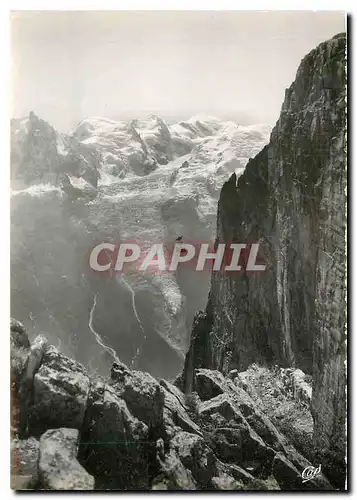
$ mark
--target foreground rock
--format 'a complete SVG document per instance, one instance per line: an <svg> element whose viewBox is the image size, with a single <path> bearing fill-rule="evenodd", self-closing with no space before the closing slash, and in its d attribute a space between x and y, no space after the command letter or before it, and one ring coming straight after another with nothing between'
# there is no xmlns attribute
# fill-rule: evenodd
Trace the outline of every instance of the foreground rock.
<svg viewBox="0 0 357 500"><path fill-rule="evenodd" d="M185 468L181 461L177 452L171 450L162 459L158 457L161 473L153 481L152 490L196 490L198 489L191 472Z"/></svg>
<svg viewBox="0 0 357 500"><path fill-rule="evenodd" d="M61 428L45 432L40 439L40 448L39 471L42 485L42 489L57 490L90 490L94 489L94 478L89 474L85 470L79 463L76 458L78 449L78 440L79 434L78 430L74 429Z"/></svg>
<svg viewBox="0 0 357 500"><path fill-rule="evenodd" d="M202 435L200 428L191 418L188 413L188 409L185 400L186 399L178 388L166 381L162 380L160 381L164 394L164 400L163 419L167 435L171 437L182 430L182 429L193 434Z"/></svg>
<svg viewBox="0 0 357 500"><path fill-rule="evenodd" d="M35 438L30 438L27 440L20 440L16 439L12 441L11 446L11 487L16 490L20 490L35 489L38 484L39 478L39 469L38 465L39 461L39 443Z"/></svg>
<svg viewBox="0 0 357 500"><path fill-rule="evenodd" d="M240 385L241 373L226 377L218 371L201 369L195 371L192 384L194 393L186 395L176 386L165 380L157 381L147 373L131 370L125 365L116 363L108 377L89 376L83 366L60 353L43 336L39 336L28 346L15 348L12 362L18 364L18 350L23 351L24 363L13 383L13 415L21 415L13 427L12 456L12 485L13 489L78 490L202 490L210 491L300 489L320 490L332 488L323 475L303 485L300 473L312 463L297 451L286 436L278 430L256 402Z"/></svg>
<svg viewBox="0 0 357 500"><path fill-rule="evenodd" d="M34 432L43 431L47 426L54 427L68 426L80 430L83 420L88 396L90 381L82 365L64 356L51 346L45 353L41 366L34 377L33 386L33 404L31 412L30 426Z"/></svg>
<svg viewBox="0 0 357 500"><path fill-rule="evenodd" d="M281 489L311 489L332 490L333 488L327 479L322 475L314 480L307 483L302 483L301 473L307 467L312 467L311 462L304 457L291 445L287 439L258 408L254 401L250 397L238 384L233 382L230 377L225 378L220 372L205 369L195 370L193 386L203 401L198 406L198 413L202 431L206 441L219 459L230 464L234 464L242 467L256 478L267 480L272 474ZM288 476L294 475L294 481L289 484L284 469Z"/></svg>
<svg viewBox="0 0 357 500"><path fill-rule="evenodd" d="M96 380L92 385L89 396L87 408L81 434L80 457L82 462L86 464L86 469L96 476L98 489L147 489L149 485L148 475L149 459L148 455L150 442L149 429L145 423L135 417L129 410L127 403L116 394L115 388L101 380ZM151 413L149 408L145 418L150 419Z"/></svg>

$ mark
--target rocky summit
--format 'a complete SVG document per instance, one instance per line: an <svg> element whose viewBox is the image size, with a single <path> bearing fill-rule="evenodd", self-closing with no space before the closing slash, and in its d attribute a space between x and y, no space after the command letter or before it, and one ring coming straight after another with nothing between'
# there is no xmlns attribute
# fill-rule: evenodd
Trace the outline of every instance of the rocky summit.
<svg viewBox="0 0 357 500"><path fill-rule="evenodd" d="M23 325L12 319L10 330L11 342L12 394L11 482L14 490L197 490L217 491L234 490L334 490L323 474L303 484L301 473L313 464L300 450L309 451L306 443L311 441L312 422L308 407L310 386L303 373L280 369L268 370L254 365L249 372L233 372L225 376L217 370L195 369L192 393L185 394L175 385L163 379L158 381L148 373L129 369L122 363L115 365L107 377L90 375L78 362L65 356L40 335L30 343ZM299 430L293 434L292 412L300 422ZM272 398L280 403L280 414L274 413L271 406ZM266 389L260 398L253 392L263 385Z"/></svg>

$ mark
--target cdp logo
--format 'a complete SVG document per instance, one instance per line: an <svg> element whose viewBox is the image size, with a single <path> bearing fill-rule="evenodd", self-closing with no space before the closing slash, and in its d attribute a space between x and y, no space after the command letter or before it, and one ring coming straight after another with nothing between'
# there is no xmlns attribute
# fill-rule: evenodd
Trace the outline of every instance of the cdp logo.
<svg viewBox="0 0 357 500"><path fill-rule="evenodd" d="M302 483L304 483L315 478L317 476L321 474L321 463L318 468L311 466L309 466L304 469L302 473Z"/></svg>

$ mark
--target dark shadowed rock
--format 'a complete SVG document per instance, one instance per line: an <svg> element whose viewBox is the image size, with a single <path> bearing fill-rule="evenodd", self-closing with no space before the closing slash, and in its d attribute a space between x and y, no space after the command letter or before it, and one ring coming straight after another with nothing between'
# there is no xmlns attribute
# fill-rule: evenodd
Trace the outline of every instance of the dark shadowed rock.
<svg viewBox="0 0 357 500"><path fill-rule="evenodd" d="M87 408L81 434L80 453L80 459L88 471L96 477L98 489L144 489L148 487L148 444L149 438L147 425L138 419L130 412L126 402L117 395L115 389L102 380L98 379L93 381L88 400Z"/></svg>
<svg viewBox="0 0 357 500"><path fill-rule="evenodd" d="M320 465L318 464L314 465L302 455L293 447L293 446L289 445L284 448L284 453L287 459L302 473L306 468L310 468L314 469ZM312 479L309 480L305 485L305 489L328 490L333 490L334 488L327 479L324 474L325 467L323 463L321 472Z"/></svg>
<svg viewBox="0 0 357 500"><path fill-rule="evenodd" d="M194 479L200 485L201 489L206 489L211 484L211 480L214 474L216 459L211 449L207 445L202 437L185 432L180 432L174 436L170 443L170 448L175 450L184 466L191 471Z"/></svg>
<svg viewBox="0 0 357 500"><path fill-rule="evenodd" d="M303 487L301 474L303 472L298 470L283 454L279 453L274 457L272 471L274 476L283 490L301 490Z"/></svg>
<svg viewBox="0 0 357 500"><path fill-rule="evenodd" d="M182 393L180 389L177 388L177 386L163 379L160 380L160 385L169 392L179 401L181 405L185 408L186 403L185 402L185 397L184 393Z"/></svg>
<svg viewBox="0 0 357 500"><path fill-rule="evenodd" d="M267 447L258 435L254 431L251 427L242 425L235 425L237 426L218 427L212 431L209 442L214 451L221 460L225 461L246 467L252 465L255 474L261 473L263 469L270 469L270 464L274 455L273 449Z"/></svg>
<svg viewBox="0 0 357 500"><path fill-rule="evenodd" d="M225 388L225 384L224 377L220 372L211 370L202 369L196 371L194 375L194 387L196 391L202 400L208 400L213 398L219 395L224 393Z"/></svg>
<svg viewBox="0 0 357 500"><path fill-rule="evenodd" d="M152 486L152 490L196 490L197 487L190 471L185 468L180 459L177 452L171 450L165 455L164 459L159 459L161 472L153 481Z"/></svg>
<svg viewBox="0 0 357 500"><path fill-rule="evenodd" d="M307 460L297 454L293 449L287 454L292 461L282 454L279 453L274 457L272 471L282 490L326 490L331 491L334 489L324 476L323 474L320 474L310 480L303 482L302 474L306 467L310 467L315 469Z"/></svg>

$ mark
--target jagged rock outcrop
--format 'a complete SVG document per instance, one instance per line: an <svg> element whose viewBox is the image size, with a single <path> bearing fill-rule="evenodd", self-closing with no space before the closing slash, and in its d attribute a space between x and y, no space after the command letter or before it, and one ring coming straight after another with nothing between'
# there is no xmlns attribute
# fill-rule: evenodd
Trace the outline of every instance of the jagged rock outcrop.
<svg viewBox="0 0 357 500"><path fill-rule="evenodd" d="M300 65L294 82L287 91L278 122L272 132L269 144L249 163L238 181L234 173L222 189L218 207L217 242L260 243L260 255L267 269L262 273L213 273L206 313L198 315L193 329L191 346L186 358L183 386L190 389L195 368L217 368L226 372L235 368L245 370L252 362L298 368L313 376L311 409L314 420L314 443L320 460L325 462L331 476L342 489L345 484L344 462L346 439L346 347L345 324L346 258L345 254L346 196L346 81L345 66L346 35L341 34L321 44L304 58Z"/></svg>
<svg viewBox="0 0 357 500"><path fill-rule="evenodd" d="M93 189L97 187L100 165L100 155L92 146L82 144L74 138L58 132L48 123L38 117L34 112L30 112L28 117L21 119L12 119L11 124L11 177L13 182L22 183L26 186L42 182L58 185L63 177L67 175L82 179L88 183Z"/></svg>
<svg viewBox="0 0 357 500"><path fill-rule="evenodd" d="M149 374L124 368L119 377L108 374L107 378L88 375L83 366L60 353L39 335L34 344L27 348L26 333L19 323L12 323L11 337L14 344L21 330L22 342L26 347L17 347L24 359L23 370L12 372L15 379L12 394L12 485L14 489L77 490L225 490L314 489L332 490L332 486L323 475L305 484L301 483L301 472L312 464L297 451L255 404L252 398L239 385L239 373L234 380L217 371L202 369L194 372L193 388L196 392L187 397L174 385L164 380L158 382ZM29 394L28 398L19 397L24 380ZM14 349L11 362L16 364L18 360ZM42 353L33 364L34 351Z"/></svg>

